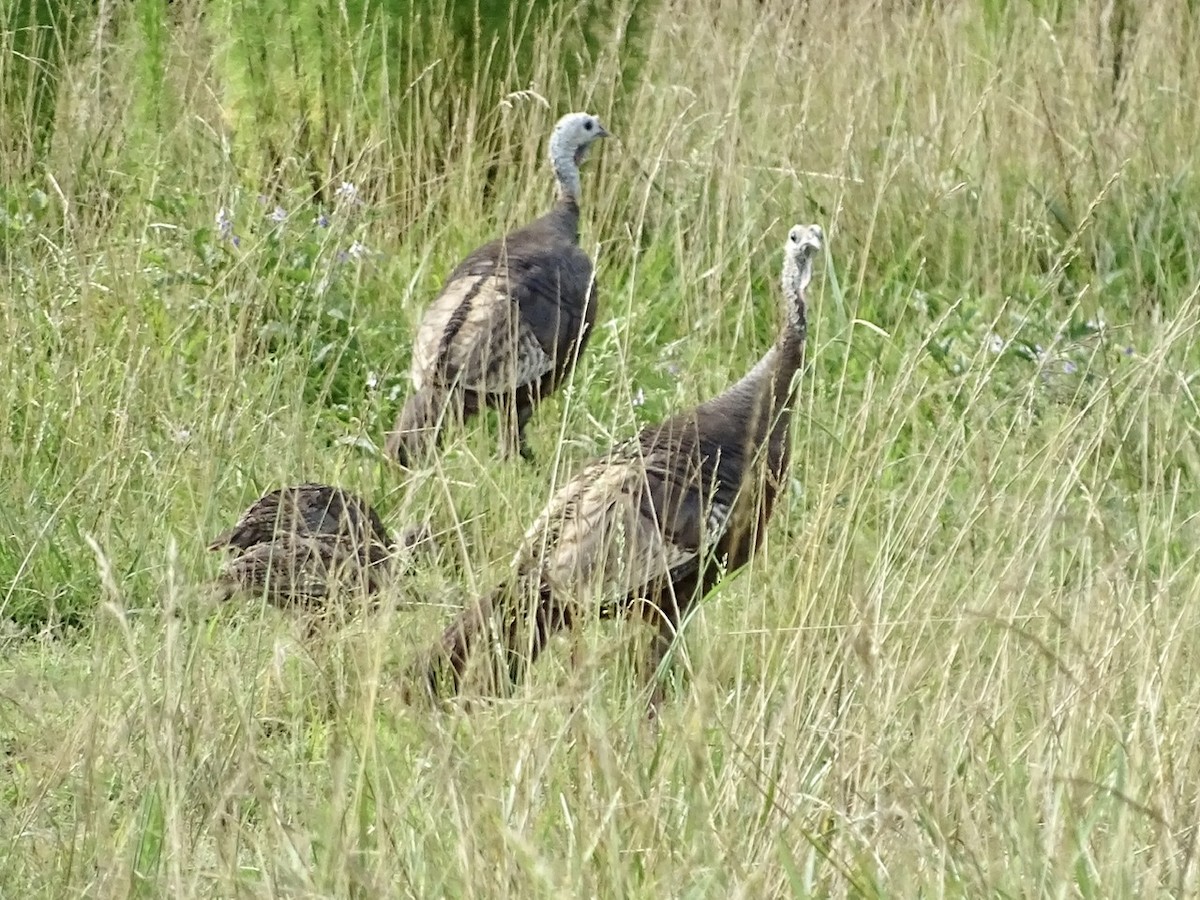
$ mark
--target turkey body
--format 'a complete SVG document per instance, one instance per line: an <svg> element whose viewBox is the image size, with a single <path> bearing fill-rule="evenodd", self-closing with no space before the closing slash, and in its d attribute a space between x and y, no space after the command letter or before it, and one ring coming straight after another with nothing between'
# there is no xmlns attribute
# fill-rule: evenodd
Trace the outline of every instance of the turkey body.
<svg viewBox="0 0 1200 900"><path fill-rule="evenodd" d="M647 674L657 670L687 611L723 577L745 565L761 542L790 463L790 422L797 395L795 376L803 364L807 325L805 295L813 256L824 238L819 226L795 226L789 234L784 265L785 323L774 345L749 373L721 394L694 409L648 427L588 465L557 491L526 534L512 564L513 577L479 600L447 628L424 673L429 692L443 693L448 674L450 691L458 692L473 648L481 642L500 649L491 672L491 689L503 689L519 681L556 631L570 626L589 611L601 616L636 613L657 625L657 635L647 665Z"/></svg>
<svg viewBox="0 0 1200 900"><path fill-rule="evenodd" d="M410 375L415 389L387 446L392 455L406 462L410 456L405 439L422 429L437 429L435 417L457 413L465 420L488 405L513 418L502 424L506 452L523 452L521 435L538 402L558 387L586 346L595 321L596 307L592 260L577 245L578 209L572 201L560 201L553 213L474 252L457 267L419 324Z"/></svg>
<svg viewBox="0 0 1200 900"><path fill-rule="evenodd" d="M362 499L340 488L314 483L306 483L270 492L251 505L234 526L211 541L207 549L230 554L217 580L218 598L226 600L240 592L262 594L276 607L318 608L337 589L368 595L377 592L391 576L392 540L377 512Z"/></svg>
<svg viewBox="0 0 1200 900"><path fill-rule="evenodd" d="M538 403L560 385L586 347L597 314L593 262L579 246L579 165L592 142L608 135L595 117L579 112L562 118L551 137L550 156L559 184L559 196L551 210L533 222L475 250L456 266L420 321L415 335L410 372L413 389L384 445L389 457L408 467L427 459L436 447L449 420L465 421L488 406L500 410L502 443L506 455L530 456L523 433Z"/></svg>

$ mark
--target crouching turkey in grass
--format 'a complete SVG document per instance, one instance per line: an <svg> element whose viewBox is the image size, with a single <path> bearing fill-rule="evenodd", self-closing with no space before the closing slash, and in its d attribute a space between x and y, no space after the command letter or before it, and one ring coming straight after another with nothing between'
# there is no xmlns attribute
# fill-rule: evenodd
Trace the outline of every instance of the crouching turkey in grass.
<svg viewBox="0 0 1200 900"><path fill-rule="evenodd" d="M817 224L791 228L784 249L783 276L784 322L774 345L747 374L718 397L640 432L585 468L556 493L527 533L513 563L513 577L462 613L446 630L428 662L420 665L415 693L459 692L472 650L479 646L488 657L493 689L518 683L555 631L569 627L587 615L641 614L658 628L644 674L653 678L690 607L724 576L744 566L760 542L789 465L791 413L796 401L807 331L806 290L824 234ZM652 715L661 701L661 686L650 695Z"/></svg>
<svg viewBox="0 0 1200 900"><path fill-rule="evenodd" d="M465 421L486 405L500 410L502 443L506 455L530 456L523 433L537 403L552 392L572 370L589 337L596 313L592 260L579 246L580 166L593 142L609 135L595 116L574 112L558 120L550 139L549 156L558 184L558 199L551 211L535 221L475 250L455 268L420 322L414 342L411 369L413 389L384 444L388 455L406 467L421 463L435 450L447 418Z"/></svg>
<svg viewBox="0 0 1200 900"><path fill-rule="evenodd" d="M264 597L275 606L318 612L336 591L350 596L364 597L376 594L396 572L400 556L431 543L427 525L408 526L397 541L392 538L377 512L361 498L340 488L308 482L268 493L252 504L235 525L208 544L209 551L226 550L229 554L215 583L214 598L224 602L240 592Z"/></svg>

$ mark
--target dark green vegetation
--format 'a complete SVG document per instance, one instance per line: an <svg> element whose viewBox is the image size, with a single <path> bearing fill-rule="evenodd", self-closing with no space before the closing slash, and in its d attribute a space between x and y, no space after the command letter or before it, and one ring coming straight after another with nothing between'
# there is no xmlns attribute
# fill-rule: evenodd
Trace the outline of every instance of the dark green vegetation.
<svg viewBox="0 0 1200 900"><path fill-rule="evenodd" d="M309 4L301 14L274 0L7 5L0 43L0 276L4 369L0 438L0 768L0 895L15 896L496 895L530 896L1052 894L1102 897L1194 894L1200 763L1191 735L1200 698L1197 409L1200 182L1195 161L1200 12L1187 2L925 3L591 5L586 23L571 8L536 5L529 20L395 3ZM792 490L761 556L702 606L678 655L679 684L657 736L646 729L622 645L633 629L590 628L582 673L548 659L518 698L465 717L402 709L393 676L463 600L501 570L523 526L575 464L643 422L715 393L752 363L774 334L779 247L793 221L824 224L831 251L817 271ZM553 120L572 107L595 111L618 137L584 167L584 246L598 251L602 304L595 341L568 389L543 408L529 432L539 466L494 461L484 424L451 436L443 465L418 485L382 462L377 446L404 393L411 326L447 271L468 248L545 209L553 196L543 145ZM247 601L208 618L195 588L216 569L202 545L265 489L311 478L365 494L395 527L429 514L446 536L442 557L400 587L382 612L310 641L285 616Z"/></svg>

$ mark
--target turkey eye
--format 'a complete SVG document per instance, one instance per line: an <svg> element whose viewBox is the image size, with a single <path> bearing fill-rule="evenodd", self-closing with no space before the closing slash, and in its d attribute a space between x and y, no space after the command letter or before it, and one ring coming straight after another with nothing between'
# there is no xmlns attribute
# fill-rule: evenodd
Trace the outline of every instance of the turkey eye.
<svg viewBox="0 0 1200 900"><path fill-rule="evenodd" d="M590 120L584 123L584 129L589 132L593 130L593 124Z"/></svg>

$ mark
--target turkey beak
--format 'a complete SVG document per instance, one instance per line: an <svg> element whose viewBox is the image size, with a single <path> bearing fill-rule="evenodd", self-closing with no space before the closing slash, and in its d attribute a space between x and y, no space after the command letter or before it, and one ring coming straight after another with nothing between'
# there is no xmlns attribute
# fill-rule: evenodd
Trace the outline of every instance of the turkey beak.
<svg viewBox="0 0 1200 900"><path fill-rule="evenodd" d="M597 121L595 121L596 129L591 135L587 142L579 145L575 152L574 157L576 165L581 165L586 158L591 145L595 140L603 138L609 137L610 133Z"/></svg>
<svg viewBox="0 0 1200 900"><path fill-rule="evenodd" d="M806 254L810 257L820 252L823 246L823 240L824 236L823 231L820 226L815 225L810 227L807 235L802 245L803 249L809 252Z"/></svg>

